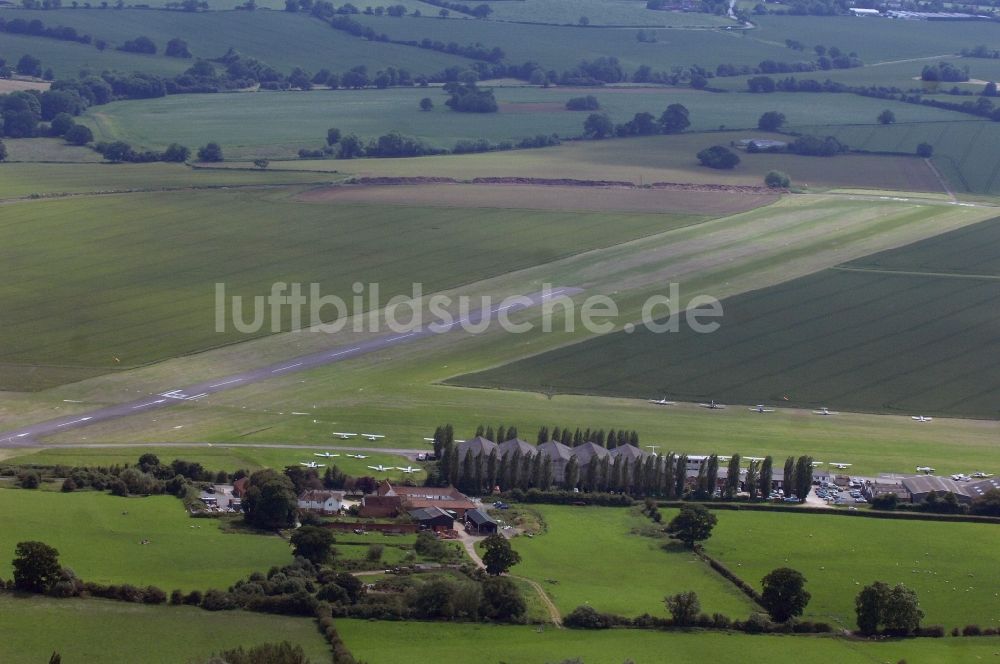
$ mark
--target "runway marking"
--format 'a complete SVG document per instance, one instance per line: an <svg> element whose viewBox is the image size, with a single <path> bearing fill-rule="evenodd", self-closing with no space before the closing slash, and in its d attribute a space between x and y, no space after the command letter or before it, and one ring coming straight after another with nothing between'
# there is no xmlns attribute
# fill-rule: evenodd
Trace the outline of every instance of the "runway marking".
<svg viewBox="0 0 1000 664"><path fill-rule="evenodd" d="M287 366L272 370L271 373L277 373L289 370L297 367L302 365L302 362L298 362Z"/></svg>
<svg viewBox="0 0 1000 664"><path fill-rule="evenodd" d="M78 423L87 421L93 418L90 417L85 417L69 422L68 422L57 425L57 427L63 427Z"/></svg>
<svg viewBox="0 0 1000 664"><path fill-rule="evenodd" d="M211 385L208 387L213 388L220 387L226 385L242 381L242 378L237 378Z"/></svg>

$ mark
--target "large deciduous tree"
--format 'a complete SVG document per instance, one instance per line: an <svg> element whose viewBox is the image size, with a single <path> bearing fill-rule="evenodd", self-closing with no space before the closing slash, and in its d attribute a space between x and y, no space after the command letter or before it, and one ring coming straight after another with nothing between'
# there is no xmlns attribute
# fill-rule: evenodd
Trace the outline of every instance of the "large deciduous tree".
<svg viewBox="0 0 1000 664"><path fill-rule="evenodd" d="M309 560L314 563L319 564L327 562L330 558L333 550L334 538L332 534L328 529L316 526L305 525L295 531L290 538L296 556L300 556Z"/></svg>
<svg viewBox="0 0 1000 664"><path fill-rule="evenodd" d="M763 590L762 595L762 603L772 618L780 623L802 614L811 597L810 593L805 590L805 577L799 572L790 568L782 567L774 570L765 576L762 581Z"/></svg>
<svg viewBox="0 0 1000 664"><path fill-rule="evenodd" d="M56 549L41 542L35 541L24 541L16 545L13 566L14 585L16 589L28 592L41 593L47 592L59 579L61 569L58 558L59 554Z"/></svg>
<svg viewBox="0 0 1000 664"><path fill-rule="evenodd" d="M242 502L244 512L249 523L260 528L273 529L289 527L294 523L297 506L297 502L292 483L288 478L270 469L255 472L251 475L248 490Z"/></svg>
<svg viewBox="0 0 1000 664"><path fill-rule="evenodd" d="M664 601L675 625L680 626L689 626L694 624L701 610L699 599L694 591L688 591L665 597Z"/></svg>
<svg viewBox="0 0 1000 664"><path fill-rule="evenodd" d="M498 533L494 533L484 540L483 545L486 550L482 558L488 574L492 576L497 576L506 572L514 565L520 562L521 558L519 553L513 550L508 540Z"/></svg>
<svg viewBox="0 0 1000 664"><path fill-rule="evenodd" d="M666 533L672 538L682 541L690 548L694 548L696 543L708 539L717 521L717 517L702 505L682 505L679 513L667 526Z"/></svg>

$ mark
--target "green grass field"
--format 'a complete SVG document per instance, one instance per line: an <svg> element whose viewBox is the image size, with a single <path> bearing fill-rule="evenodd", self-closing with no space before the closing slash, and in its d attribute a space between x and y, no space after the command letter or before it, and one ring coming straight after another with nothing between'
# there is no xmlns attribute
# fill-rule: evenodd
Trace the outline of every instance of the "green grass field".
<svg viewBox="0 0 1000 664"><path fill-rule="evenodd" d="M432 74L451 66L468 66L472 61L460 57L401 45L373 43L333 29L308 15L274 11L199 12L132 10L107 11L49 10L43 18L46 25L65 25L109 42L113 46L102 53L93 47L50 39L0 34L0 52L14 62L24 51L41 59L44 66L51 66L59 77L74 77L82 66L99 72L103 69L136 70L167 74L178 74L192 65L192 60L132 54L113 50L115 46L143 34L152 39L161 54L170 38L179 37L187 41L191 52L197 58L211 59L221 57L231 46L243 55L256 58L286 74L297 66L313 73L323 67L340 73L358 65L365 65L373 72L391 66L408 69L413 74ZM39 18L36 13L11 10L7 17Z"/></svg>
<svg viewBox="0 0 1000 664"><path fill-rule="evenodd" d="M587 604L599 610L632 617L648 612L653 615L665 615L664 596L693 589L698 593L703 611L710 613L718 612L734 617L744 617L752 611L751 602L691 553L679 547L663 548L667 539L642 536L632 532L652 524L649 520L622 508L585 508L569 506L532 506L540 513L547 531L533 538L519 537L512 541L514 548L522 555L522 562L511 570L513 574L530 578L541 584L564 616L578 606Z"/></svg>
<svg viewBox="0 0 1000 664"><path fill-rule="evenodd" d="M336 465L338 469L352 476L373 476L378 478L403 479L408 476L395 468L413 465L406 457L389 454L364 452L365 459L347 458L348 450L331 446L306 449L274 447L270 448L215 445L211 447L193 447L81 448L64 449L48 448L16 459L18 464L78 466L83 467L106 466L116 464L135 464L142 454L153 453L166 462L176 459L196 462L213 471L224 470L231 473L238 469L283 468L304 462L315 461L326 466ZM391 472L376 472L367 467L379 465L393 467ZM314 453L327 452L340 455L335 458L317 458ZM414 473L410 478L419 481L424 476ZM325 469L319 469L321 476Z"/></svg>
<svg viewBox="0 0 1000 664"><path fill-rule="evenodd" d="M575 67L581 60L593 60L599 57L617 57L626 71L631 72L644 64L656 70L668 70L675 65L699 65L714 70L719 63L750 62L754 64L767 58L778 59L787 51L784 45L766 43L746 38L734 33L709 30L657 29L655 43L642 43L637 40L635 28L601 29L544 25L515 25L494 21L443 21L429 16L434 12L425 12L423 18L407 17L400 19L358 15L357 20L396 40L419 40L426 38L445 42L454 41L461 44L479 42L490 47L497 46L504 50L509 62L537 61L544 69L564 70ZM703 21L708 16L696 13L695 18Z"/></svg>
<svg viewBox="0 0 1000 664"><path fill-rule="evenodd" d="M1000 384L991 372L978 370L992 358L994 313L988 303L1000 295L992 247L997 241L997 221L982 222L966 232L936 237L894 259L892 253L725 300L721 327L713 334L698 334L683 324L678 334L661 335L642 328L633 335L618 333L521 361L483 374L458 379L457 384L542 389L638 397L663 391L684 400L714 399L737 404L771 403L808 408L821 406L898 414L927 413L965 417L996 418ZM942 274L956 259L980 276ZM884 263L895 266L889 272L864 267ZM946 260L939 269L933 255L939 250ZM914 214L930 214L926 208Z"/></svg>
<svg viewBox="0 0 1000 664"><path fill-rule="evenodd" d="M1000 162L990 147L1000 136L1000 127L991 122L969 120L961 122L935 123L919 123L904 125L874 125L842 127L826 126L811 126L795 127L795 131L810 132L834 136L858 150L912 153L920 142L926 142L935 147L933 161L936 167L947 179L955 192L988 195L1000 194Z"/></svg>
<svg viewBox="0 0 1000 664"><path fill-rule="evenodd" d="M314 620L236 611L210 612L191 607L146 606L103 600L57 599L0 595L0 631L5 635L0 641L0 660L10 664L33 664L46 661L54 651L60 653L64 662L76 664L103 664L110 661L156 664L171 664L206 661L210 655L227 649L288 641L302 647L314 663L329 661L329 648L319 633Z"/></svg>
<svg viewBox="0 0 1000 664"><path fill-rule="evenodd" d="M215 321L215 283L226 283L227 295L265 296L276 281L321 285L323 294L337 293L350 302L352 283L379 283L382 301L395 294L409 293L416 281L429 293L699 221L700 217L685 215L531 212L509 209L479 210L295 203L287 191L192 191L180 196L171 192L19 203L6 209L0 232L15 279L0 287L0 300L17 322L4 327L8 336L0 362L10 365L46 365L56 368L48 378L60 381L59 366L117 369L243 340L272 331L266 324L258 334L243 335L231 324L217 333ZM30 376L16 369L4 385L15 388ZM491 250L475 261L454 259L484 246ZM46 297L40 301L30 284L46 283ZM525 232L534 236L530 248L521 243ZM34 379L44 386L46 371L40 369ZM48 269L55 262L64 267L57 276ZM244 320L253 320L248 305Z"/></svg>
<svg viewBox="0 0 1000 664"><path fill-rule="evenodd" d="M639 0L523 0L514 2L503 1L490 4L494 12L488 18L492 21L506 21L576 25L584 15L592 26L638 26L688 28L693 27L712 27L735 24L731 20L710 14L667 11L654 11L646 8L646 3Z"/></svg>
<svg viewBox="0 0 1000 664"><path fill-rule="evenodd" d="M778 109L787 116L789 125L873 123L883 108L893 109L899 123L963 121L969 117L955 112L852 95L789 93L724 95L672 88L636 88L582 89L520 87L495 89L501 111L492 115L455 113L445 106L446 95L438 89L403 88L358 91L264 92L223 95L178 95L155 99L120 102L91 108L84 117L100 140L120 139L148 147L162 147L172 142L198 147L211 140L221 143L229 159L256 156L293 157L302 146L313 149L323 146L327 128L333 126L368 140L392 130L423 139L434 146L451 149L459 139L518 140L530 136L555 133L564 137L582 136L586 112L565 111L565 102L576 95L593 94L615 123L628 122L636 112L649 112L658 117L670 103L682 103L690 110L691 131L743 128L755 130L761 113ZM432 112L419 112L418 105L421 98L430 96L436 107ZM276 122L276 116L296 118L294 122ZM350 165L337 162L332 168L347 169Z"/></svg>
<svg viewBox="0 0 1000 664"><path fill-rule="evenodd" d="M334 182L341 178L334 174L300 173L294 175L284 172L249 170L193 169L184 165L160 163L140 164L16 163L2 163L0 167L0 199L56 196L66 194L103 193L139 191L156 191L166 189L186 189L299 184L318 184ZM11 141L12 149L21 152L30 150L20 141ZM98 204L91 201L87 203L73 203L82 207ZM46 150L47 146L40 146L38 150Z"/></svg>
<svg viewBox="0 0 1000 664"><path fill-rule="evenodd" d="M807 589L812 595L804 618L835 623L849 629L855 629L854 599L861 588L879 579L890 584L903 583L918 593L926 624L940 624L949 629L974 623L995 628L1000 626L1000 581L993 572L993 554L1000 542L1000 531L991 525L893 520L776 513L715 511L719 520L711 539L705 543L707 551L759 590L761 579L774 568L788 566L801 572L807 578Z"/></svg>
<svg viewBox="0 0 1000 664"><path fill-rule="evenodd" d="M5 33L0 33L0 54L6 61L16 63L21 56L27 54L39 58L43 68L51 68L57 78L75 78L82 69L97 73L108 70L129 72L138 71L165 76L174 76L181 73L190 66L190 61L157 55L146 55L122 52L110 48L101 52L93 46L62 40ZM39 18L33 14L30 19Z"/></svg>
<svg viewBox="0 0 1000 664"><path fill-rule="evenodd" d="M736 661L796 664L804 660L879 664L904 660L910 664L961 664L994 658L1000 638L959 638L872 642L854 642L829 637L763 636L707 632L675 633L628 630L596 631L541 629L530 627L338 620L337 628L354 655L372 664L395 664L404 650L408 662L415 664L435 664L442 661L460 661L472 664L491 664L499 660L513 664L533 664L578 658L587 664L618 664L630 660L640 664L663 662L667 656L672 664L701 664L706 661L725 662Z"/></svg>
<svg viewBox="0 0 1000 664"><path fill-rule="evenodd" d="M908 418L847 414L832 419L786 408L765 418L737 408L711 413L687 404L664 410L644 402L672 388L658 383L639 399L587 397L520 391L464 389L439 384L450 377L481 371L588 338L583 329L575 333L448 335L301 374L284 376L188 404L52 437L51 444L113 443L122 445L209 442L329 444L331 431L375 431L389 435L379 446L427 449L423 440L440 423L451 422L468 437L479 423L516 425L531 438L540 425L637 429L645 443L667 445L690 453L811 454L818 459L843 458L863 473L911 469L917 458L948 473L997 468L996 423L938 419L932 427L915 425ZM483 282L472 292L513 293L533 292L542 281L583 284L594 281L610 291L618 290L624 317L635 315L646 293L660 292L660 272L676 280L676 259L697 267L681 280L685 297L699 292L720 296L769 286L794 274L807 274L885 248L903 244L988 217L990 209L850 199L843 196L796 196L759 210L678 230ZM0 396L0 415L11 427L161 391L168 387L214 377L330 346L326 337L295 338L297 346L289 348L288 337L278 335L38 393ZM676 248L697 242L686 262ZM715 237L727 237L729 243L716 247ZM311 412L313 417L292 416L290 412ZM916 214L924 208L938 211L934 215Z"/></svg>
<svg viewBox="0 0 1000 664"><path fill-rule="evenodd" d="M987 22L944 22L891 20L850 17L787 16L767 16L752 18L759 28L748 32L748 39L784 46L785 39L794 39L803 43L808 50L805 54L785 48L784 53L774 56L775 60L795 61L808 58L814 45L836 46L846 53L854 51L867 63L950 55L978 44L995 42L996 28ZM923 63L913 62L914 75L919 75Z"/></svg>
<svg viewBox="0 0 1000 664"><path fill-rule="evenodd" d="M291 562L292 558L289 544L277 536L233 534L224 533L213 519L189 519L180 501L172 497L121 498L95 492L66 493L5 489L0 491L0 574L9 579L15 546L19 541L40 540L59 550L61 564L74 570L82 580L103 583L128 583L140 586L155 585L169 592L176 587L185 590L216 588L223 589L252 572Z"/></svg>

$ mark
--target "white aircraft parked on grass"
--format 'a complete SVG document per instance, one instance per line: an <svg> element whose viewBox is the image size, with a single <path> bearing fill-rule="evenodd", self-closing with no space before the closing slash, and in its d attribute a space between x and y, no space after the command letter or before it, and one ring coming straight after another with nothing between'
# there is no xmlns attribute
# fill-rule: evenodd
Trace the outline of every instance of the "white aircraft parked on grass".
<svg viewBox="0 0 1000 664"><path fill-rule="evenodd" d="M423 440L429 442L434 442L434 438L430 437L424 437ZM466 441L463 439L453 439L454 444L455 443L462 443Z"/></svg>
<svg viewBox="0 0 1000 664"><path fill-rule="evenodd" d="M918 422L924 423L933 421L933 417L926 417L922 415L917 416L911 416L911 419Z"/></svg>
<svg viewBox="0 0 1000 664"><path fill-rule="evenodd" d="M810 464L814 467L816 467L824 464L824 462L820 461L814 461Z"/></svg>
<svg viewBox="0 0 1000 664"><path fill-rule="evenodd" d="M339 454L335 454L328 452L325 452L321 453L314 453L314 456L318 457L327 458L339 457L340 455Z"/></svg>
<svg viewBox="0 0 1000 664"><path fill-rule="evenodd" d="M853 464L848 463L836 462L831 462L830 465L838 469L842 470L847 468L851 466Z"/></svg>
<svg viewBox="0 0 1000 664"><path fill-rule="evenodd" d="M417 468L410 466L405 467L396 467L396 469L404 473L410 474L420 472L423 470L421 468Z"/></svg>
<svg viewBox="0 0 1000 664"><path fill-rule="evenodd" d="M369 458L365 455L359 454L347 454L346 457L358 459L364 459Z"/></svg>
<svg viewBox="0 0 1000 664"><path fill-rule="evenodd" d="M915 468L917 472L927 474L932 474L936 471L934 468L927 466L919 466Z"/></svg>
<svg viewBox="0 0 1000 664"><path fill-rule="evenodd" d="M300 465L309 468L314 468L312 469L318 468L325 467L325 464L317 464L314 460L309 462L300 462Z"/></svg>
<svg viewBox="0 0 1000 664"><path fill-rule="evenodd" d="M817 410L814 410L813 413L819 415L826 416L836 415L840 413L835 411L831 411L825 406Z"/></svg>
<svg viewBox="0 0 1000 664"><path fill-rule="evenodd" d="M774 412L774 409L766 408L762 403L757 405L749 408L750 411L759 413L764 414L762 413L767 413Z"/></svg>
<svg viewBox="0 0 1000 664"><path fill-rule="evenodd" d="M763 457L748 456L743 458L745 459L752 462L759 461L763 461L764 459Z"/></svg>
<svg viewBox="0 0 1000 664"><path fill-rule="evenodd" d="M380 464L375 466L368 466L368 468L374 470L378 472L387 472L394 469L393 467L384 466Z"/></svg>
<svg viewBox="0 0 1000 664"><path fill-rule="evenodd" d="M709 409L724 409L727 407L723 404L716 403L713 399L709 403L699 403L698 406Z"/></svg>
<svg viewBox="0 0 1000 664"><path fill-rule="evenodd" d="M334 432L331 434L338 437L341 439L346 440L350 438L355 437L359 434L355 433L341 432Z"/></svg>
<svg viewBox="0 0 1000 664"><path fill-rule="evenodd" d="M385 438L385 435L373 434L367 433L363 433L362 436L363 437L370 441L375 441L382 438Z"/></svg>
<svg viewBox="0 0 1000 664"><path fill-rule="evenodd" d="M971 474L971 478L983 479L988 478L994 475L990 473L986 473L982 471L977 471Z"/></svg>
<svg viewBox="0 0 1000 664"><path fill-rule="evenodd" d="M676 402L667 400L665 396L662 399L658 400L651 399L647 401L652 404L659 405L675 405Z"/></svg>

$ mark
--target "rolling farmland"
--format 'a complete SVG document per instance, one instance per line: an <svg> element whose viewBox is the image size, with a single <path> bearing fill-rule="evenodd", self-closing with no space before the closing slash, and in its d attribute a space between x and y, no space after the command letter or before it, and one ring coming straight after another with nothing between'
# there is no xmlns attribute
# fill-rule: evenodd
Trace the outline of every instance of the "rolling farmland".
<svg viewBox="0 0 1000 664"><path fill-rule="evenodd" d="M207 59L220 58L231 46L243 56L256 58L286 74L296 66L312 72L325 67L338 73L363 64L373 71L390 66L407 69L413 74L432 74L451 66L468 66L472 61L461 57L397 44L377 44L342 32L304 14L263 11L192 12L131 9L110 11L62 9L47 11L44 17L46 25L65 25L113 44L108 50L99 51L93 46L42 38L0 33L0 54L18 57L23 53L30 53L55 70L58 77L74 77L80 68L86 66L98 72L106 68L124 71L140 70L153 73L178 74L190 67L194 60L120 52L113 47L141 35L150 37L162 53L168 40L179 37L187 41L193 57ZM39 18L35 11L3 10L6 17Z"/></svg>
<svg viewBox="0 0 1000 664"><path fill-rule="evenodd" d="M548 211L531 213L509 209L419 208L365 205L330 205L291 202L287 191L200 191L178 196L171 192L25 202L7 208L0 229L7 262L16 278L0 286L0 302L15 319L3 328L6 339L0 359L4 388L42 387L80 376L63 368L108 371L243 340L272 332L266 324L258 334L241 334L231 324L220 334L215 325L215 283L225 283L228 295L267 295L275 281L322 284L322 294L338 293L350 300L352 283L378 283L382 297L411 292L414 281L422 283L425 294L695 222L705 217L687 215L587 213ZM452 260L486 245L492 250L477 261ZM32 283L46 283L46 297L40 302ZM519 238L526 231L534 234L531 248L524 247ZM48 270L55 262L62 266L61 278Z"/></svg>
<svg viewBox="0 0 1000 664"><path fill-rule="evenodd" d="M807 659L835 662L896 662L902 659L913 664L961 663L993 657L1000 643L998 638L887 640L880 642L854 642L824 637L761 635L704 632L670 633L648 630L559 630L515 626L436 624L396 622L384 623L356 620L340 620L337 628L354 654L373 664L393 664L399 660L399 652L405 649L412 664L436 664L442 661L462 661L471 664L492 664L499 658L511 664L535 664L540 661L556 662L577 656L588 664L621 664L624 657L641 664L660 662L668 652L671 664L701 664L707 661L723 662L736 660L782 664L797 664ZM476 648L470 649L468 644L474 641Z"/></svg>
<svg viewBox="0 0 1000 664"><path fill-rule="evenodd" d="M195 147L214 139L222 145L228 158L245 159L260 156L282 158L294 156L298 148L321 148L328 127L334 126L368 140L392 130L421 139L435 147L451 149L458 140L514 141L539 134L557 134L563 137L580 137L588 113L567 111L564 102L573 97L591 93L615 123L628 122L637 112L649 112L658 117L669 104L680 103L690 109L691 131L713 131L723 128L752 130L756 136L758 119L763 112L779 109L787 116L790 125L824 124L822 136L831 133L832 125L872 122L883 108L893 109L902 128L912 122L965 121L969 116L950 111L857 96L816 93L733 94L725 96L686 89L657 88L591 89L518 87L494 89L501 112L483 115L451 112L444 104L446 97L441 91L413 88L356 91L268 92L216 95L177 95L154 99L119 102L91 108L82 118L102 140L126 140L133 144L161 149L172 141ZM422 97L431 97L436 107L431 113L416 110ZM333 159L325 167L346 170L353 166ZM273 123L277 113L295 117L295 122ZM655 136L645 140L679 139Z"/></svg>
<svg viewBox="0 0 1000 664"><path fill-rule="evenodd" d="M208 612L195 607L146 606L106 600L0 596L0 630L5 636L0 642L0 660L13 663L46 661L54 651L75 664L104 664L109 661L163 664L205 660L214 653L229 649L286 640L303 648L313 662L329 660L329 648L317 630L314 620L239 611Z"/></svg>
<svg viewBox="0 0 1000 664"><path fill-rule="evenodd" d="M991 304L1000 296L1000 276L991 260L997 220L971 227L978 239L974 250L968 249L969 235L960 231L927 240L895 260L891 253L879 255L876 265L893 264L893 270L869 269L863 261L725 300L721 327L712 334L696 334L684 325L678 334L655 334L641 327L633 336L618 332L455 381L461 384L641 397L664 392L684 400L716 399L745 405L765 401L803 407L828 406L861 411L931 414L996 418L1000 384L995 367L1000 358L995 334L996 314ZM947 267L924 272L935 260L906 258L932 252L951 257L964 249L965 264L982 265L978 275L948 274ZM901 269L912 262L916 269Z"/></svg>
<svg viewBox="0 0 1000 664"><path fill-rule="evenodd" d="M920 142L926 142L934 147L933 161L936 167L948 180L951 187L957 192L987 195L1000 194L1000 163L992 146L1000 139L1000 124L982 120L965 120L967 121L940 123L934 122L893 125L833 126L796 126L794 130L834 136L856 150L912 153Z"/></svg>
<svg viewBox="0 0 1000 664"><path fill-rule="evenodd" d="M891 585L903 583L917 592L928 624L939 624L949 629L970 624L1000 627L1000 582L992 572L992 553L1000 544L1000 533L993 524L950 523L809 515L715 511L719 521L705 550L759 590L761 579L773 569L786 565L803 573L812 597L803 619L832 622L849 629L855 626L854 598L861 587L880 579ZM783 542L777 549L769 545L775 541Z"/></svg>
<svg viewBox="0 0 1000 664"><path fill-rule="evenodd" d="M290 563L293 557L288 542L276 536L225 533L216 520L192 521L180 501L171 496L155 496L126 499L99 492L60 493L53 491L28 491L0 488L0 574L8 579L11 573L10 561L17 542L40 539L59 550L61 563L74 570L81 579L102 583L130 583L138 586L155 585L167 591L177 588L187 591L195 589L224 588L252 572Z"/></svg>
<svg viewBox="0 0 1000 664"><path fill-rule="evenodd" d="M704 611L709 614L716 612L735 617L750 613L752 606L748 599L690 552L676 545L664 550L667 539L639 535L634 532L650 524L647 519L623 508L600 508L550 505L532 507L545 521L545 532L532 538L516 538L512 543L523 559L513 573L538 581L564 615L578 606L589 605L598 610L631 617L647 612L654 615L664 612L663 598L667 595L694 589L698 594ZM613 575L605 571L609 564L618 567Z"/></svg>

